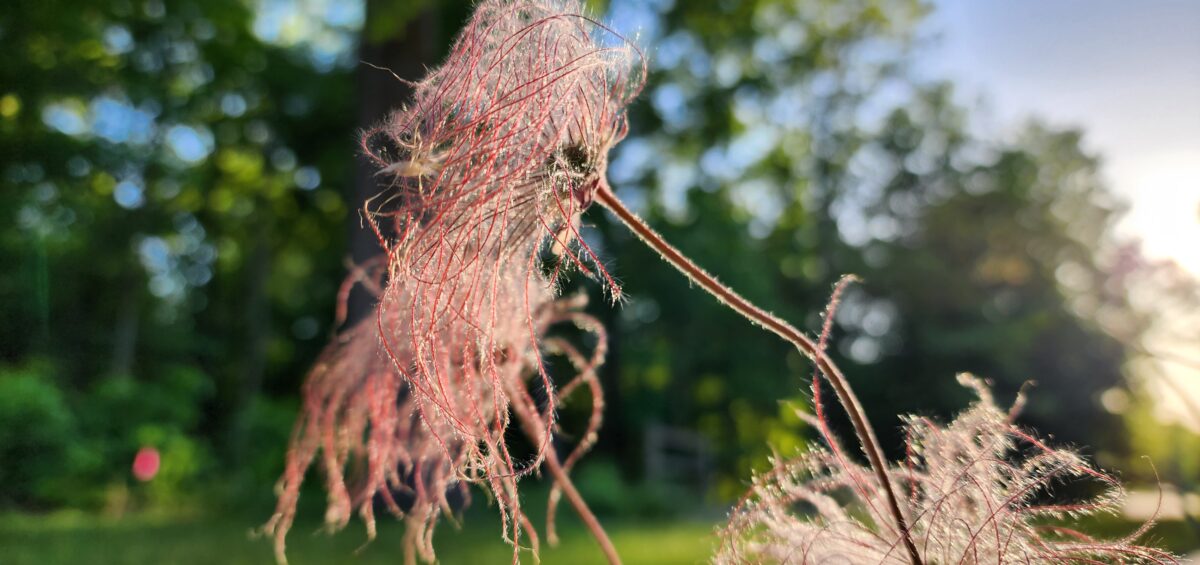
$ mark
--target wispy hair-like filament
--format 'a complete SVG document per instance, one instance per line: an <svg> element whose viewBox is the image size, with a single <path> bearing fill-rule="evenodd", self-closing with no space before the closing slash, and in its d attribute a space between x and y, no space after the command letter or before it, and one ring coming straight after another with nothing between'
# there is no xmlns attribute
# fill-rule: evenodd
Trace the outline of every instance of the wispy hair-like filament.
<svg viewBox="0 0 1200 565"><path fill-rule="evenodd" d="M620 292L601 264L581 261L592 255L579 233L579 216L589 205L606 167L608 150L626 134L624 108L641 87L645 65L632 45L586 14L578 0L487 0L480 2L443 63L416 84L411 102L362 136L362 151L377 167L381 190L361 211L385 254L380 264L355 267L348 282L376 292L375 315L338 334L308 376L276 513L266 528L274 536L280 561L306 469L316 460L325 475L329 501L326 523L340 529L357 510L373 536L376 506L406 517L408 558L435 559L430 541L436 518L451 509L445 493L468 483L486 485L503 515L504 535L514 546L514 562L525 532L538 544L521 508L515 482L544 463L552 464L557 489L574 489L563 482L577 454L560 466L551 444L559 394L542 358L550 352L578 362L584 355L562 339L547 339L550 327L567 320L603 337L599 324L579 311L580 303L556 298L556 277L570 266L601 280L615 296ZM522 457L510 451L506 437L514 417L536 445L533 455ZM587 360L574 364L582 381L598 396L594 370L603 358L603 340ZM579 449L588 449L600 421L595 415ZM544 403L533 403L530 387L546 392Z"/></svg>
<svg viewBox="0 0 1200 565"><path fill-rule="evenodd" d="M1083 516L1117 512L1123 493L1118 480L1093 468L1073 451L1053 448L1012 423L1009 413L999 410L984 382L964 373L958 381L975 392L979 400L948 424L941 425L922 417L906 418L907 445L905 462L887 469L895 484L908 486L905 503L911 515L910 532L923 562L955 564L1098 563L1177 563L1175 555L1135 543L1153 525L1151 520L1123 539L1099 540L1069 526ZM757 477L749 494L731 514L715 563L907 563L898 533L883 526L889 519L879 491L860 488L859 478L870 472L859 464L816 445L796 458L776 460L773 470ZM1078 502L1052 502L1052 489L1073 481L1090 481L1103 490L1100 494Z"/></svg>

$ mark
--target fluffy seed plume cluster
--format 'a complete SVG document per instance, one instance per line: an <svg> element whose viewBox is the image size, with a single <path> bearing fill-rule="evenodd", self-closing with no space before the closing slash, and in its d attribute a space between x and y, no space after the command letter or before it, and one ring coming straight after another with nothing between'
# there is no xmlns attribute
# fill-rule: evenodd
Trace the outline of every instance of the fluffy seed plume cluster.
<svg viewBox="0 0 1200 565"><path fill-rule="evenodd" d="M910 417L905 421L908 438L906 461L887 470L892 481L905 495L903 504L912 537L923 563L954 564L1106 563L1176 563L1174 555L1134 543L1152 526L1150 522L1121 540L1099 540L1059 524L1090 515L1115 512L1123 495L1119 482L1092 467L1072 451L1052 448L1011 423L1022 400L1007 415L997 408L985 384L965 373L958 380L978 394L980 400L945 427L924 418ZM831 442L831 451L816 447L798 458L777 462L773 470L757 478L749 494L734 511L726 528L715 563L911 563L872 471L848 459L842 447ZM1052 501L1054 488L1082 480L1103 488L1102 494L1080 502L1060 503Z"/></svg>
<svg viewBox="0 0 1200 565"><path fill-rule="evenodd" d="M376 164L383 189L362 211L385 253L378 262L357 267L343 290L358 284L377 295L374 315L340 333L326 349L308 376L274 516L267 525L281 561L305 472L315 461L325 478L328 496L327 525L341 529L357 511L373 537L376 508L385 508L406 520L408 559L434 560L431 538L436 519L451 508L446 493L474 482L488 487L505 519L505 537L517 548L525 531L536 548L537 539L520 508L515 481L541 464L555 428L555 404L573 390L591 389L596 411L576 451L563 464L568 468L594 439L601 403L593 369L604 359L604 335L599 323L580 312L581 300L556 298L556 279L563 268L574 268L603 280L614 294L619 291L579 236L579 217L604 179L608 149L625 135L624 107L640 88L645 69L632 46L586 15L578 0L486 0L479 3L444 64L413 85L413 100L362 137L362 149ZM590 353L546 334L557 324L573 324L598 337ZM579 373L558 391L544 366L545 355L563 355ZM533 456L511 453L505 439L513 420L536 447Z"/></svg>

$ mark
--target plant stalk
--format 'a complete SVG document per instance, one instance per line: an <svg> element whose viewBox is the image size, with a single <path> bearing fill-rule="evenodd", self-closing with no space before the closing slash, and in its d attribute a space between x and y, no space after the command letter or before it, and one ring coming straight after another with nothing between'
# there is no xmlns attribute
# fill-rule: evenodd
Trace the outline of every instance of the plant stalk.
<svg viewBox="0 0 1200 565"><path fill-rule="evenodd" d="M543 464L559 485L568 501L573 507L600 546L606 558L611 565L620 565L621 561L616 549L607 534L574 485L563 468L552 446L547 449Z"/></svg>
<svg viewBox="0 0 1200 565"><path fill-rule="evenodd" d="M922 561L908 529L907 522L900 508L892 483L887 475L887 469L880 445L866 418L865 413L843 374L823 350L804 334L790 324L758 307L702 269L665 240L620 201L605 181L601 181L594 198L611 212L664 260L689 279L746 319L774 333L795 346L804 355L813 361L832 386L850 418L859 440L886 495L889 508L913 565L922 565Z"/></svg>
<svg viewBox="0 0 1200 565"><path fill-rule="evenodd" d="M552 442L547 442L542 461L542 465L551 475L600 547L609 565L621 565L621 560L614 545L601 524L574 485L559 459ZM541 445L548 430L542 427L543 420L537 416L537 409L524 391L519 391L509 388L509 392L513 409L530 440L536 445Z"/></svg>

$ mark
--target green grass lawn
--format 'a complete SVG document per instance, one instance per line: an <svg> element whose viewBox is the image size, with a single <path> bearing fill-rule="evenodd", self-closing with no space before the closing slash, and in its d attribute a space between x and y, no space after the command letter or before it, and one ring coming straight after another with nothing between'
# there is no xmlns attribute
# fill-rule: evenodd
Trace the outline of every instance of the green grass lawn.
<svg viewBox="0 0 1200 565"><path fill-rule="evenodd" d="M175 519L128 518L117 522L72 514L46 517L14 516L0 518L0 565L111 564L269 564L274 562L270 540L251 537L250 530L259 523L248 517ZM354 522L344 531L331 536L316 532L317 523L298 524L289 535L288 553L290 564L403 564L402 526L389 517L380 520L378 539L360 549L366 537L360 523ZM613 522L607 527L626 564L692 564L705 562L714 545L713 524L689 522ZM502 541L497 523L473 511L460 532L447 522L440 524L434 542L441 564L472 564L509 563L512 549ZM604 563L596 544L578 523L565 519L560 526L561 544L553 548L543 546L540 559L547 564L581 564ZM521 562L535 562L526 551Z"/></svg>
<svg viewBox="0 0 1200 565"><path fill-rule="evenodd" d="M250 536L250 531L261 521L241 514L227 517L173 518L132 517L117 521L80 514L38 516L14 514L0 517L0 565L113 564L129 565L152 564L206 565L213 564L272 564L271 541ZM608 519L605 523L626 564L684 565L707 562L716 542L713 523L694 521L624 521ZM334 535L315 533L320 525L312 521L299 524L290 533L288 556L292 565L340 564L363 565L403 563L402 525L386 516L379 521L379 538L364 547L365 533L357 520L344 531ZM472 508L459 531L446 521L440 525L434 540L440 563L448 565L510 563L512 549L501 540L493 508ZM561 543L557 548L542 546L541 563L580 565L604 563L596 544L565 507L560 522ZM1193 529L1181 522L1167 522L1157 526L1147 541L1186 555L1199 546ZM1136 524L1120 521L1089 520L1086 529L1095 534L1118 537L1136 529ZM530 553L523 552L522 563L535 563Z"/></svg>

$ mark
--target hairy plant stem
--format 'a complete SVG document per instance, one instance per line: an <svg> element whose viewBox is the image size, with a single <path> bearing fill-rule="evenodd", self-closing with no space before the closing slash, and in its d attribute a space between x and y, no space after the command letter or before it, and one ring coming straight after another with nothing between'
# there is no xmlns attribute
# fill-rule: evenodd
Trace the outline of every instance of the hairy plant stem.
<svg viewBox="0 0 1200 565"><path fill-rule="evenodd" d="M913 565L922 565L922 561L911 536L892 484L888 476L882 450L859 402L841 371L821 348L798 329L755 305L705 271L666 241L620 201L605 182L601 182L595 197L598 202L615 215L646 244L669 264L689 279L746 319L774 333L798 348L801 353L813 361L832 386L849 416L864 451L886 496L889 508Z"/></svg>
<svg viewBox="0 0 1200 565"><path fill-rule="evenodd" d="M559 459L552 442L547 442L543 455L542 464L562 490L564 494L600 547L609 565L621 565L621 560L614 545L601 524L574 485ZM535 445L543 445L547 431L543 426L543 421L538 415L537 408L526 393L517 391L510 385L513 409L526 434Z"/></svg>
<svg viewBox="0 0 1200 565"><path fill-rule="evenodd" d="M557 455L552 448L547 449L544 461L544 466L558 483L568 501L574 508L596 540L608 561L612 565L620 565L621 561L616 549L606 532L588 506L562 467Z"/></svg>

